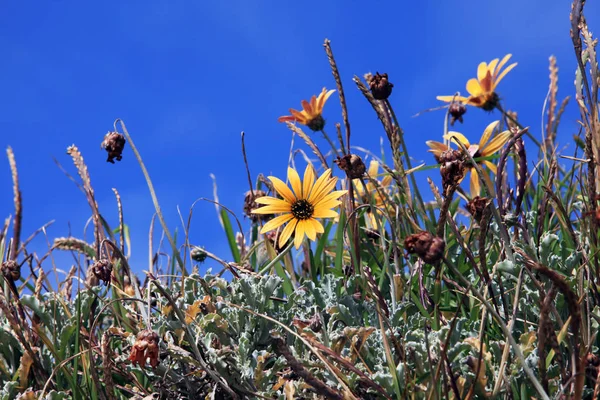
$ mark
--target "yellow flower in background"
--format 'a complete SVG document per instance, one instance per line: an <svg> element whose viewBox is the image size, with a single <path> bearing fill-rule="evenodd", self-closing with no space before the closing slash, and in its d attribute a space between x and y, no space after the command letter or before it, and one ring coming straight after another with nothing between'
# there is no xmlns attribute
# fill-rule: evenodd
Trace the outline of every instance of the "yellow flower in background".
<svg viewBox="0 0 600 400"><path fill-rule="evenodd" d="M467 148L470 154L474 159L487 157L495 153L503 147L510 138L511 132L507 130L497 134L491 141L490 139L501 121L494 121L486 127L480 139L479 144L471 144L465 136L458 132L448 132L448 134L444 135L444 139L449 140L454 137ZM481 190L478 173L476 169L472 166L467 166L471 173L470 184L471 196L478 196ZM449 146L443 143L434 141L427 141L426 143L432 150L428 150L433 153L436 159L445 151L450 150ZM495 164L488 160L481 160L476 162L480 165L485 165L494 175L498 172ZM486 172L483 177L492 189L493 188L490 177Z"/></svg>
<svg viewBox="0 0 600 400"><path fill-rule="evenodd" d="M466 85L466 90L471 95L467 98L460 96L437 96L438 100L449 102L455 101L474 106L479 107L487 111L493 110L498 103L499 98L495 90L500 81L518 64L516 63L509 65L504 71L500 72L512 55L508 53L502 60L496 59L492 60L489 64L483 62L479 64L477 72L477 78L473 78L468 81Z"/></svg>
<svg viewBox="0 0 600 400"><path fill-rule="evenodd" d="M331 169L326 170L315 182L315 172L312 166L308 165L305 170L302 182L296 170L288 167L288 179L291 185L292 190L281 180L272 176L268 176L276 191L283 199L267 196L256 198L256 202L265 206L254 210L253 213L262 214L283 214L274 218L265 224L261 230L263 234L287 223L279 237L279 246L283 247L294 232L294 244L297 250L302 243L305 234L311 240L316 240L316 233L324 233L324 228L317 218L335 218L339 214L331 209L341 204L338 199L348 191L344 190L332 191L336 186L337 177L331 177Z"/></svg>
<svg viewBox="0 0 600 400"><path fill-rule="evenodd" d="M373 201L373 205L379 208L385 208L387 205L387 196L384 195L392 182L392 177L389 175L385 175L379 182L378 184L374 184L370 179L364 185L361 183L361 179L354 179L353 181L357 196L365 204L369 204L372 195ZM380 165L378 161L374 160L371 160L367 173L371 179L377 179ZM374 213L368 212L367 215L372 228L377 230L378 228L377 218L375 217ZM381 216L381 211L376 209L376 213Z"/></svg>
<svg viewBox="0 0 600 400"><path fill-rule="evenodd" d="M291 116L282 116L278 118L278 122L294 122L294 121L306 126L313 131L318 131L322 130L325 124L325 121L322 116L323 107L328 99L336 90L331 90L327 91L324 87L317 98L314 94L309 102L303 99L301 103L304 110L300 111L294 109L290 109Z"/></svg>

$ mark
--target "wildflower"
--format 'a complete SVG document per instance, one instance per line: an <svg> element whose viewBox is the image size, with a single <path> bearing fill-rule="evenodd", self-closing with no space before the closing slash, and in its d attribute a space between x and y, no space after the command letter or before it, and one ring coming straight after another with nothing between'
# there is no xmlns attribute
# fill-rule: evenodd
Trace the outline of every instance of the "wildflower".
<svg viewBox="0 0 600 400"><path fill-rule="evenodd" d="M323 129L325 124L325 121L322 116L323 108L327 100L335 90L326 91L324 87L317 98L314 94L309 102L303 99L301 103L304 110L298 111L294 109L290 109L291 116L282 116L277 120L280 122L294 122L294 121L306 126L313 131L319 131Z"/></svg>
<svg viewBox="0 0 600 400"><path fill-rule="evenodd" d="M119 162L122 158L122 152L124 148L126 141L125 137L121 134L117 132L109 132L105 136L103 141L101 144L101 148L104 148L108 153L107 162L114 163L115 157Z"/></svg>
<svg viewBox="0 0 600 400"><path fill-rule="evenodd" d="M296 170L288 167L288 177L293 191L281 180L273 176L269 177L275 189L284 199L267 196L256 199L256 203L266 205L253 211L253 213L264 214L283 213L265 224L260 233L265 233L287 223L279 237L279 246L282 247L294 232L294 242L296 249L300 247L305 234L311 240L316 240L316 233L324 233L324 228L317 218L335 218L339 214L331 209L341 204L339 197L345 194L346 190L333 191L338 178L331 177L331 168L326 171L315 181L315 173L312 165L307 165L302 182Z"/></svg>
<svg viewBox="0 0 600 400"><path fill-rule="evenodd" d="M137 364L144 368L146 364L146 360L149 359L150 364L154 369L159 363L159 338L158 334L148 329L139 332L136 337L136 340L133 346L129 357L128 358L134 365Z"/></svg>
<svg viewBox="0 0 600 400"><path fill-rule="evenodd" d="M371 90L373 97L378 100L385 100L390 96L392 92L393 84L388 81L388 77L387 73L381 74L380 75L377 71L375 75L367 74L367 81Z"/></svg>
<svg viewBox="0 0 600 400"><path fill-rule="evenodd" d="M508 53L499 63L499 59L494 59L488 64L484 62L479 64L477 72L477 78L473 78L468 81L466 85L466 90L471 95L467 98L460 96L437 96L437 99L446 102L458 101L464 104L479 107L487 111L491 111L497 106L499 98L495 90L497 86L507 73L511 71L518 63L514 63L508 66L504 71L500 72L512 55Z"/></svg>
<svg viewBox="0 0 600 400"><path fill-rule="evenodd" d="M494 138L490 140L491 136L498 126L500 121L494 121L487 126L484 131L478 144L471 144L465 136L458 132L449 132L443 137L447 140L454 138L467 148L472 158L485 158L495 153L502 148L510 138L511 132L507 130L497 134ZM478 173L474 166L467 164L466 167L471 171L470 185L471 195L475 196L479 195L481 190ZM439 163L441 154L449 149L449 145L434 141L427 141L426 144L432 149L428 151L433 153ZM486 165L495 175L497 171L496 165L488 160L475 161L480 165ZM489 175L485 173L483 178L487 181L490 188L493 188Z"/></svg>
<svg viewBox="0 0 600 400"><path fill-rule="evenodd" d="M379 162L375 160L372 160L367 171L370 180L364 184L358 179L354 179L353 181L358 198L361 198L364 204L371 204L371 197L373 200L373 205L379 209L389 206L388 196L385 194L386 190L390 185L392 181L392 177L389 175L384 176L383 178L375 183L371 180L375 180L379 174ZM371 224L371 227L378 231L379 225L375 216L371 211L371 208L367 208L367 217ZM382 214L380 210L374 210L381 218Z"/></svg>
<svg viewBox="0 0 600 400"><path fill-rule="evenodd" d="M438 261L443 257L445 248L445 242L441 238L433 236L432 234L426 231L424 231L408 236L404 241L404 248L410 253L415 253L426 263L432 264Z"/></svg>

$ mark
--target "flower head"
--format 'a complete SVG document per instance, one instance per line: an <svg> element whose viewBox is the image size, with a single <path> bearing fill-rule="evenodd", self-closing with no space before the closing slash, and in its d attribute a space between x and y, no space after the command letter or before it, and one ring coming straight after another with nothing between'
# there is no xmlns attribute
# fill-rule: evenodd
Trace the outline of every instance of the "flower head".
<svg viewBox="0 0 600 400"><path fill-rule="evenodd" d="M114 158L119 162L122 158L122 154L126 141L125 137L121 134L117 132L109 132L105 136L103 141L100 146L107 151L108 155L107 162L114 163Z"/></svg>
<svg viewBox="0 0 600 400"><path fill-rule="evenodd" d="M272 219L263 226L261 234L275 229L286 223L287 224L279 236L278 244L282 248L294 232L294 247L299 248L305 235L311 240L316 240L316 233L324 233L324 228L317 218L334 218L338 216L337 212L331 209L341 204L338 198L345 194L346 190L333 191L337 181L337 177L331 177L331 169L326 170L315 182L315 173L312 165L307 165L302 182L296 170L288 167L288 176L292 189L279 179L270 175L269 178L278 194L282 196L282 199L268 196L257 198L256 202L266 206L253 210L253 213L262 214L272 214L279 213L283 214Z"/></svg>
<svg viewBox="0 0 600 400"><path fill-rule="evenodd" d="M494 121L486 127L480 139L479 144L471 144L465 136L458 132L451 131L444 135L444 139L449 140L454 138L467 148L472 158L484 158L494 154L504 146L510 138L511 132L507 130L497 134L494 138L490 140L500 121ZM480 194L481 188L477 171L473 166L467 164L465 167L471 171L470 185L471 195L476 196ZM432 152L438 161L442 153L451 148L446 144L434 141L427 141L426 144L431 148L430 152ZM477 160L478 165L485 165L492 173L496 174L497 170L496 165L488 160ZM490 187L493 188L489 175L486 173L483 178L488 182Z"/></svg>
<svg viewBox="0 0 600 400"><path fill-rule="evenodd" d="M324 87L318 97L313 95L310 101L302 100L301 104L304 110L300 111L293 109L289 110L292 115L279 117L278 121L281 122L295 122L294 121L306 126L313 131L318 131L322 130L325 124L325 121L322 116L322 112L326 101L336 90L331 90L327 91Z"/></svg>
<svg viewBox="0 0 600 400"><path fill-rule="evenodd" d="M466 85L466 90L471 95L467 98L460 96L438 96L437 99L442 101L449 102L458 101L468 105L479 107L487 111L493 110L498 105L498 96L495 90L497 86L507 73L515 67L518 63L513 63L501 72L500 72L512 55L508 53L502 60L496 59L492 60L489 64L483 62L479 64L477 72L477 78L473 78L468 81Z"/></svg>

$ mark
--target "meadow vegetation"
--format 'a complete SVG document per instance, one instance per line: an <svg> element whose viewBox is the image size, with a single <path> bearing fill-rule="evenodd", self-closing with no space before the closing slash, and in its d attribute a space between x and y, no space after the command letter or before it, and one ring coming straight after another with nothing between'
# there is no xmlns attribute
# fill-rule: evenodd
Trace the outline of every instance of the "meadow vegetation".
<svg viewBox="0 0 600 400"><path fill-rule="evenodd" d="M135 157L142 169L157 213L150 234L150 261L145 271L130 268L129 232L145 229L126 225L119 193L115 188L119 225L110 227L97 204L90 172L77 146L67 148L78 175L74 178L90 207L93 243L75 236L57 238L43 255L30 249L29 242L41 231L21 233L22 203L17 162L10 147L7 154L14 184L14 210L0 228L0 399L428 399L591 399L600 397L600 238L600 169L599 70L595 39L585 23L583 1L574 1L571 13L571 35L578 67L573 80L563 86L570 96L558 98L558 62L551 56L542 130L536 121L522 121L502 93L502 83L518 65L510 54L472 67L475 77L466 83L467 93L438 96L441 131L421 143L405 134L393 108L393 99L403 88L394 86L385 72L353 77L354 87L343 86L330 42L325 40L323 65L332 69L332 82L315 82L316 88L328 86L278 120L296 139L296 147L305 157L306 167L289 166L286 177L253 176L246 162L249 188L243 201L244 217L213 198L231 254L217 255L187 237L192 211L177 236L165 220L144 162L124 122L118 119L101 144L116 169L122 157ZM355 151L344 92L358 89L364 96L364 111L377 114L388 147L383 154ZM562 115L569 101L580 110L579 131L569 154L562 154L556 142ZM473 112L490 115L478 138L460 134L461 122ZM409 156L412 146L428 146L432 156L422 164ZM51 254L70 251L78 262L73 265L54 265ZM328 114L326 103L340 100L342 117ZM325 138L328 146L317 146L315 137ZM199 266L211 268L201 276ZM159 230L162 241L152 241ZM167 253L169 263L158 262Z"/></svg>

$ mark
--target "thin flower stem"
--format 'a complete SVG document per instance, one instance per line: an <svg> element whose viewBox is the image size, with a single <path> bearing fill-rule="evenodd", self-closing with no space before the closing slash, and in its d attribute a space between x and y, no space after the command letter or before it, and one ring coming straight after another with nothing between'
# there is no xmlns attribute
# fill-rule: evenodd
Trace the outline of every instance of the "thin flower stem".
<svg viewBox="0 0 600 400"><path fill-rule="evenodd" d="M501 106L499 102L496 106L497 109L502 113L504 117L508 119L516 125L521 129L525 129L525 127L518 122L518 121L505 111L504 110L502 106ZM526 133L529 138L541 149L542 147L541 143L528 131Z"/></svg>
<svg viewBox="0 0 600 400"><path fill-rule="evenodd" d="M267 271L271 269L277 262L281 261L284 257L291 249L294 243L293 241L289 241L291 242L268 264L259 271L259 274L263 274Z"/></svg>
<svg viewBox="0 0 600 400"><path fill-rule="evenodd" d="M321 132L331 147L334 152L336 157L340 157L341 156L337 148L333 142L324 130L323 128L321 131Z"/></svg>

